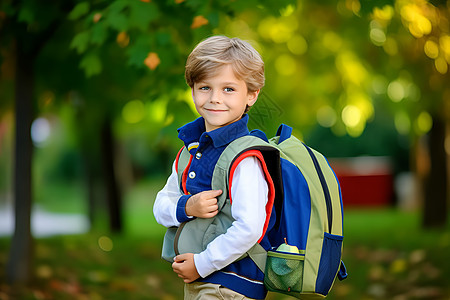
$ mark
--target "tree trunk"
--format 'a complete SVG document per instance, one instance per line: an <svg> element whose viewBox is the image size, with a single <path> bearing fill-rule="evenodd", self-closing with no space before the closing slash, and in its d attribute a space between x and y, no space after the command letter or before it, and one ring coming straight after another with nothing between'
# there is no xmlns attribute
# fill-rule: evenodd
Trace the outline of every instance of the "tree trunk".
<svg viewBox="0 0 450 300"><path fill-rule="evenodd" d="M110 228L112 232L121 232L123 228L122 223L122 203L121 192L117 180L114 167L114 152L115 148L111 125L111 121L109 117L106 117L101 130L101 146L103 162L103 168L106 192L106 199L108 207L110 224Z"/></svg>
<svg viewBox="0 0 450 300"><path fill-rule="evenodd" d="M33 118L33 101L34 81L33 76L34 54L22 50L19 44L17 48L15 86L15 145L14 180L13 187L14 193L15 225L7 267L7 278L12 283L26 283L30 278L30 268L32 257L33 240L31 234L31 208L32 192L31 171L32 153L31 126Z"/></svg>
<svg viewBox="0 0 450 300"><path fill-rule="evenodd" d="M425 193L423 219L423 224L425 228L438 227L442 227L446 225L447 219L447 200L448 196L447 187L447 168L445 147L446 125L444 121L436 116L433 120L433 125L429 135L429 143L428 141L430 160L430 170L425 182Z"/></svg>

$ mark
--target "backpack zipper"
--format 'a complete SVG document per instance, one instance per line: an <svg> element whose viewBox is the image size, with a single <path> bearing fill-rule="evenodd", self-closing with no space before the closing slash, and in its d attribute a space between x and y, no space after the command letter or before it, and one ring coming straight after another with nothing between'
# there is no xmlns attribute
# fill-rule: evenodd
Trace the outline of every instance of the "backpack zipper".
<svg viewBox="0 0 450 300"><path fill-rule="evenodd" d="M180 254L178 248L178 243L180 235L182 230L186 224L188 222L183 222L178 228L175 235L174 240L174 251L176 255L178 255Z"/></svg>
<svg viewBox="0 0 450 300"><path fill-rule="evenodd" d="M332 229L333 213L332 209L332 205L331 198L328 186L324 177L324 175L317 159L313 152L309 147L304 144L313 162L315 168L317 172L323 191L327 210L328 227L328 231L331 235Z"/></svg>

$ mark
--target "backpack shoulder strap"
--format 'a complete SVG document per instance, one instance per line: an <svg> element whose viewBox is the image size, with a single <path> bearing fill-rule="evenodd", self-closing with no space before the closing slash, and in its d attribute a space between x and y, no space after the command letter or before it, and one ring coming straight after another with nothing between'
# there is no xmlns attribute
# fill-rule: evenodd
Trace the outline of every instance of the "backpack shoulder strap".
<svg viewBox="0 0 450 300"><path fill-rule="evenodd" d="M237 165L233 162L240 162L244 157L239 160L239 158L242 154L251 150L258 150L277 151L274 147L256 136L247 135L237 139L230 143L225 149L220 156L213 171L212 184L212 189L221 189L224 193L221 195L227 195L223 198L227 198L230 196L230 179L231 171L234 171ZM221 202L222 199L218 199L219 201L218 205L220 209L224 204L225 199ZM256 155L254 151L249 153ZM233 164L235 168L232 168Z"/></svg>
<svg viewBox="0 0 450 300"><path fill-rule="evenodd" d="M280 155L277 148L259 137L251 135L248 135L237 139L230 143L220 156L213 173L212 189L221 189L225 192L221 196L226 195L222 200L220 196L218 200L219 211L228 197L232 203L231 194L231 187L234 173L239 163L244 159L251 156L256 157L260 162L267 181L269 189L268 200L266 207L266 218L262 235L258 241L243 257L248 255L264 273L267 252L259 243L262 239L268 227L270 218L275 200L282 192L281 176L277 176L278 172L281 173L280 167Z"/></svg>
<svg viewBox="0 0 450 300"><path fill-rule="evenodd" d="M178 178L178 182L181 183L180 188L182 189L183 193L187 194L186 186L187 174L187 170L188 170L192 160L192 155L190 154L185 146L183 146L179 151L176 157L175 163L175 167L177 174Z"/></svg>

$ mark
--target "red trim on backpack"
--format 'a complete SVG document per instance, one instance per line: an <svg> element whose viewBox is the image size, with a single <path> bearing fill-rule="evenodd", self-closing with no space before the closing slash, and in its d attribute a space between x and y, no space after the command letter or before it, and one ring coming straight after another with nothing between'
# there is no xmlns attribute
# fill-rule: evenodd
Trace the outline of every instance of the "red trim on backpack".
<svg viewBox="0 0 450 300"><path fill-rule="evenodd" d="M189 194L187 191L186 184L187 178L187 174L192 161L193 157L194 156L190 155L190 159L186 167L183 171L181 179L182 181L182 188L183 192L187 195ZM178 153L176 157L175 164L176 171L178 174L178 167L179 159L184 147L182 147Z"/></svg>
<svg viewBox="0 0 450 300"><path fill-rule="evenodd" d="M188 164L184 170L182 176L182 186L183 192L187 195L190 193L187 190L186 185L188 173L188 171L190 167L193 157L191 154Z"/></svg>
<svg viewBox="0 0 450 300"><path fill-rule="evenodd" d="M232 181L234 174L235 170L240 162L247 157L254 156L259 159L264 172L265 177L268 184L269 191L268 192L268 200L266 206L266 219L264 225L262 234L258 241L258 244L262 239L266 232L268 227L274 201L275 197L275 187L272 179L269 172L263 156L261 152L257 150L248 150L239 156L233 163L230 170L229 186L229 190L228 192L230 200L230 203L232 203L231 194L231 189Z"/></svg>
<svg viewBox="0 0 450 300"><path fill-rule="evenodd" d="M175 161L175 169L178 174L178 165L180 156L182 152L185 147L184 146L178 151Z"/></svg>

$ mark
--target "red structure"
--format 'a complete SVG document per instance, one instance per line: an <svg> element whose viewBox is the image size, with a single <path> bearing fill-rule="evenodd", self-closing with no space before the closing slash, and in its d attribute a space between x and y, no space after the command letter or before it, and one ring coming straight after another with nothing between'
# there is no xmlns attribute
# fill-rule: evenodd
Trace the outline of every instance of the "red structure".
<svg viewBox="0 0 450 300"><path fill-rule="evenodd" d="M344 207L362 207L385 206L392 204L394 193L392 167L389 158L385 157L358 157L354 158L344 158L330 159L329 162L336 174L340 183Z"/></svg>

